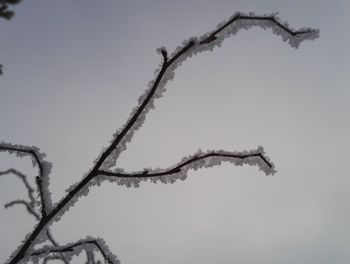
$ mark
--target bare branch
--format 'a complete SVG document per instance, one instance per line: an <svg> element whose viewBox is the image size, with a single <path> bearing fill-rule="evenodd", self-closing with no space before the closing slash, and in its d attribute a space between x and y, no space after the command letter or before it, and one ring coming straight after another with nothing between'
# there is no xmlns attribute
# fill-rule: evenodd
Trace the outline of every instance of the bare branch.
<svg viewBox="0 0 350 264"><path fill-rule="evenodd" d="M6 209L15 205L24 205L26 208L29 214L33 215L37 220L40 220L40 217L35 211L32 207L31 204L26 201L22 200L16 200L5 204L4 206Z"/></svg>
<svg viewBox="0 0 350 264"><path fill-rule="evenodd" d="M54 247L50 247L46 246L41 249L36 250L31 253L31 257L44 257L49 255L56 256L59 254L63 254L70 258L74 255L78 255L81 251L85 250L87 252L91 252L96 249L103 257L106 263L115 264L120 264L119 260L110 251L106 246L102 240L102 239L87 238L74 243L69 244L64 246Z"/></svg>
<svg viewBox="0 0 350 264"><path fill-rule="evenodd" d="M28 155L32 157L33 165L37 164L39 171L39 176L36 177L36 182L39 194L41 201L41 210L42 218L46 216L48 212L48 204L51 208L51 201L48 189L48 175L51 169L52 164L42 159L45 157L45 153L40 153L38 148L20 145L16 145L3 142L0 142L0 151L6 151L10 153L10 154L15 153L18 157L22 157Z"/></svg>
<svg viewBox="0 0 350 264"><path fill-rule="evenodd" d="M8 175L9 174L13 174L22 180L28 192L28 196L30 200L30 205L33 209L37 202L34 197L33 192L34 194L34 190L27 180L27 176L17 170L13 168L12 168L5 171L0 171L0 176Z"/></svg>

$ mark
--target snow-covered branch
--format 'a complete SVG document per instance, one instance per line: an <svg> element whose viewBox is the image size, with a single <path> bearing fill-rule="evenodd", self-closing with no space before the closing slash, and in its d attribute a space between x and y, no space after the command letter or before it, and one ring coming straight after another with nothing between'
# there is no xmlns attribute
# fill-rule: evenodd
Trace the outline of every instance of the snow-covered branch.
<svg viewBox="0 0 350 264"><path fill-rule="evenodd" d="M291 46L295 48L298 48L301 42L307 39L312 40L319 36L319 29L304 28L306 27L296 30L290 27L287 22L282 22L278 16L277 18L277 13L274 13L261 16L258 16L253 13L246 14L238 12L232 16L226 21L223 22L218 25L216 30L215 30L207 36L203 36L203 38L200 42L201 45L210 43L215 41L219 38L225 38L225 36L220 36L221 33L226 34L226 38L230 34L236 34L239 29L247 29L253 26L258 26L264 29L271 28L276 35L281 35L284 41L288 41ZM236 25L239 20L240 24Z"/></svg>
<svg viewBox="0 0 350 264"><path fill-rule="evenodd" d="M102 239L98 238L96 239L90 237L77 241L78 242L68 244L64 246L44 246L43 248L36 250L31 253L31 259L35 261L40 257L45 257L50 256L55 258L60 257L62 253L68 262L73 256L78 255L83 251L88 252L91 259L91 254L96 251L101 254L104 259L106 263L113 264L120 264L120 262L115 255L111 252Z"/></svg>
<svg viewBox="0 0 350 264"><path fill-rule="evenodd" d="M115 181L119 184L129 187L138 187L141 181L149 180L152 182L173 183L177 180L185 180L187 177L188 170L196 170L202 168L207 168L221 165L222 162L230 162L237 166L241 166L245 164L250 165L255 165L267 175L271 175L275 173L275 167L267 156L265 156L263 148L259 147L258 149L249 151L237 152L232 152L221 150L216 151L212 150L205 151L199 150L194 154L183 158L180 162L166 169L144 169L143 171L131 173L126 173L121 169L116 172L100 170L98 172L100 177L96 177L96 181L108 180Z"/></svg>
<svg viewBox="0 0 350 264"><path fill-rule="evenodd" d="M34 193L34 189L29 183L27 179L27 176L17 170L13 168L12 168L5 171L0 171L0 176L2 176L12 174L16 176L22 180L28 192L28 196L30 200L30 203L29 203L31 207L34 207L36 203L36 201L33 194Z"/></svg>
<svg viewBox="0 0 350 264"><path fill-rule="evenodd" d="M163 56L163 62L155 71L156 76L154 80L150 81L148 88L138 100L139 104L132 112L125 125L119 130L114 135L110 145L102 153L97 159L94 168L95 170L112 168L115 164L121 152L125 150L127 142L130 142L135 132L141 127L145 120L145 117L149 110L154 108L154 100L163 96L167 82L174 78L176 68L182 64L186 59L205 51L211 51L216 47L220 47L224 39L236 35L242 29L246 29L256 26L266 29L270 28L274 34L281 36L283 40L288 42L291 47L298 48L301 42L305 40L313 40L319 36L319 29L303 28L295 30L289 26L287 22L282 22L276 13L258 16L253 13L246 14L238 12L225 21L221 22L214 31L205 34L199 37L192 37L184 41L182 45L177 47L170 57L165 47L158 48L157 52Z"/></svg>
<svg viewBox="0 0 350 264"><path fill-rule="evenodd" d="M52 203L48 186L49 182L49 178L48 176L51 171L52 164L44 159L46 155L45 153L41 153L37 147L33 146L30 147L28 146L14 144L2 142L0 142L0 152L7 152L11 154L16 154L17 157L21 157L30 156L32 160L33 166L37 165L39 169L39 176L36 177L36 181L38 192L41 202L41 211L42 217L46 217L49 211L52 207Z"/></svg>
<svg viewBox="0 0 350 264"><path fill-rule="evenodd" d="M88 262L94 262L92 252L97 250L108 263L119 263L118 259L112 254L104 243L102 239L87 238L64 246L59 246L53 239L49 232L49 226L53 221L57 221L77 200L81 196L87 193L90 187L95 184L99 184L104 179L115 181L119 184L130 186L138 186L142 180L150 180L154 182L172 183L179 179L186 179L188 170L211 167L219 165L223 162L230 162L238 166L245 164L258 166L267 175L274 174L275 168L273 164L265 154L262 147L255 150L236 152L230 152L222 150L214 151L199 151L191 156L185 157L178 163L166 169L146 169L140 172L127 173L120 169L113 170L120 153L126 150L126 144L131 141L134 134L143 125L147 113L154 108L154 100L163 96L167 82L174 78L176 68L180 66L186 59L205 51L211 51L216 47L220 47L224 39L234 35L241 29L248 29L254 26L271 29L274 34L278 35L292 47L297 48L303 40L312 40L318 37L319 33L318 29L304 28L295 30L286 23L281 21L275 14L258 16L253 13L245 14L236 12L232 17L218 25L213 31L198 37L192 37L186 40L170 54L164 46L156 50L162 57L162 61L155 71L155 78L149 82L148 87L138 100L138 105L132 110L129 118L123 126L114 134L110 143L98 156L93 166L80 182L74 184L67 190L67 194L53 207L48 189L48 175L51 169L51 164L44 160L44 154L40 153L38 148L0 142L0 151L6 151L21 156L30 155L34 165L39 166L39 175L36 179L37 187L41 203L41 216L40 220L34 229L26 238L20 247L12 254L8 263L13 264L18 263L24 260L43 258L46 263L51 259L59 258L66 262L73 255L79 254L83 250L88 254ZM45 238L50 240L53 246L46 246L38 250L33 250L33 246L46 234ZM12 205L21 203L28 207L29 203L14 201Z"/></svg>
<svg viewBox="0 0 350 264"><path fill-rule="evenodd" d="M4 176L7 175L12 174L16 176L22 180L28 192L28 195L30 202L20 199L15 200L7 203L4 206L6 209L16 205L22 205L26 208L28 213L34 217L37 221L41 221L41 217L37 212L35 208L36 205L39 204L35 199L33 193L34 193L34 189L33 188L28 181L26 175L18 171L13 168L12 168L5 171L0 171L0 176ZM52 245L58 247L59 245L55 240L52 235L50 229L51 228L47 228L45 234L47 235L42 237L46 240L47 239ZM69 264L69 263L62 255L59 257L55 257L55 259L61 259L65 264ZM50 260L49 256L46 262Z"/></svg>
<svg viewBox="0 0 350 264"><path fill-rule="evenodd" d="M95 258L95 254L93 252L87 251L86 254L87 260L85 264L101 264L101 262L100 261L96 261Z"/></svg>

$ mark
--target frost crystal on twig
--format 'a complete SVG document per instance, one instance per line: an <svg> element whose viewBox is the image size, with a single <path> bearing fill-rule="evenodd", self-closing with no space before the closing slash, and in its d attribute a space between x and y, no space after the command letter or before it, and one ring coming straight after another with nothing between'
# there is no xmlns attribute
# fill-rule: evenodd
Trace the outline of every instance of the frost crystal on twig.
<svg viewBox="0 0 350 264"><path fill-rule="evenodd" d="M162 60L158 68L154 71L155 75L154 79L149 82L148 87L140 97L137 105L131 112L130 116L126 122L113 136L109 145L103 149L90 170L85 174L82 180L68 188L66 196L53 206L48 187L48 176L51 170L51 163L44 160L45 154L39 152L39 148L0 142L0 150L15 154L20 157L30 156L33 162L33 166L39 166L39 174L36 178L36 187L40 202L36 201L32 194L33 189L22 174L14 170L0 172L0 176L12 173L21 178L27 188L30 201L20 200L10 201L6 206L22 205L39 221L32 232L28 234L22 244L11 254L8 264L30 261L37 262L42 259L44 264L55 259L59 259L68 264L73 256L85 251L87 255L87 263L92 264L96 263L94 258L97 251L107 263L114 264L120 263L118 259L108 248L102 239L95 239L88 237L61 247L54 239L49 229L51 223L58 220L82 195L87 195L91 186L98 185L104 180L109 180L128 187L138 187L141 181L151 180L151 182L172 183L178 180L186 179L188 171L217 166L224 162L229 162L237 166L248 165L254 165L267 175L275 174L275 166L265 154L262 147L252 150L242 152L219 150L198 151L192 155L184 157L181 161L168 168L163 169L157 168L148 168L141 171L130 173L125 172L122 168L115 168L118 157L126 149L127 143L131 141L134 134L144 123L147 113L155 107L154 99L161 98L166 90L166 84L174 78L176 69L187 59L204 51L209 51L221 46L224 39L236 35L239 30L257 26L263 29L271 29L274 34L279 36L293 48L298 48L301 42L305 40L313 40L319 36L319 29L303 28L295 30L289 26L287 22L282 22L275 13L259 16L252 13L246 14L237 12L227 20L220 23L213 31L198 37L192 37L184 41L170 55L165 47L158 48L157 52L162 56ZM34 250L34 246L43 241L49 241L50 245ZM35 207L39 203L41 207L41 214L37 213Z"/></svg>
<svg viewBox="0 0 350 264"><path fill-rule="evenodd" d="M34 263L38 262L40 258L46 257L55 258L53 259L60 258L63 254L67 262L71 260L73 256L79 255L82 251L86 251L91 259L94 254L92 253L96 252L101 254L105 261L105 263L112 264L120 264L120 262L116 256L110 251L108 247L105 243L103 239L99 238L95 239L90 237L85 238L87 239L82 239L76 242L72 243L62 246L44 246L43 248L36 250L32 252L30 258Z"/></svg>
<svg viewBox="0 0 350 264"><path fill-rule="evenodd" d="M301 42L308 40L315 40L319 35L319 30L304 27L298 30L289 27L288 22L282 22L276 13L269 14L258 16L251 12L247 14L239 12L237 12L227 20L220 23L214 31L204 34L199 37L191 37L185 41L172 52L169 59L167 49L163 46L155 50L163 56L163 62L155 71L155 78L149 82L148 87L138 100L138 106L132 110L129 118L123 127L113 135L111 143L118 141L118 142L103 163L101 169L107 170L115 166L117 158L119 157L120 153L126 150L126 144L130 142L135 132L141 127L145 120L146 114L152 109L154 109L154 100L163 96L167 82L174 79L176 68L182 65L185 60L204 51L211 51L216 47L220 47L225 39L235 35L242 29L247 30L254 26L259 27L265 30L270 28L275 35L280 36L293 48L298 48ZM101 155L109 150L105 149ZM102 157L100 155L96 162ZM119 141L120 135L123 135Z"/></svg>
<svg viewBox="0 0 350 264"><path fill-rule="evenodd" d="M128 187L139 187L139 184L143 181L149 180L154 183L160 182L163 183L173 183L179 180L185 180L187 177L188 170L197 170L201 168L207 168L221 165L224 162L229 162L237 166L248 165L256 166L267 175L272 175L276 172L273 164L265 154L263 148L259 147L258 149L254 150L238 152L231 152L223 150L216 151L212 150L205 151L199 150L194 154L183 158L179 163L165 169L155 168L157 169L146 168L143 170L138 172L128 173L121 169L116 170L115 172L99 170L99 176L95 179L98 185L100 181L107 180Z"/></svg>
<svg viewBox="0 0 350 264"><path fill-rule="evenodd" d="M31 158L33 166L38 166L39 174L36 178L37 187L38 194L40 198L41 211L43 216L47 215L52 208L52 204L51 195L48 187L49 183L49 179L48 175L50 174L52 168L52 164L44 159L46 156L46 154L39 151L39 148L32 146L31 147L22 145L7 143L0 141L0 152L7 152L10 154L14 154L18 157L23 157L28 156Z"/></svg>

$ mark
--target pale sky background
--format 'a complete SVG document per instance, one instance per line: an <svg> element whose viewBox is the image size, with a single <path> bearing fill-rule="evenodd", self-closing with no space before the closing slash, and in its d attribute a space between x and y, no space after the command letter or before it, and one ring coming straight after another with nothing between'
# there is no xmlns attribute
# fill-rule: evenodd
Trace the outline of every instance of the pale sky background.
<svg viewBox="0 0 350 264"><path fill-rule="evenodd" d="M187 180L170 185L143 183L139 189L129 189L108 183L90 191L89 196L81 199L52 229L55 238L63 244L89 236L104 238L111 249L124 264L213 264L348 264L350 260L349 150L350 78L350 2L346 0L293 0L288 1L228 0L138 0L73 1L61 0L27 0L15 7L16 15L11 22L0 20L0 61L4 66L4 76L0 78L0 141L39 146L53 164L50 186L54 201L58 201L70 185L81 179L112 135L126 120L161 60L155 49L163 45L171 51L185 39L205 33L237 11L263 13L276 12L294 28L305 27L320 28L320 39L303 42L296 51L271 32L256 28L226 40L221 48L200 54L188 60L176 71L175 80L169 83L164 98L156 101L156 109L149 113L145 122L119 160L119 166L131 171L149 167L167 167L199 149L249 150L262 144L278 170L275 176L266 177L255 167L235 167L229 164L218 167L191 172ZM36 223L21 206L6 210L0 208L0 264L4 262ZM25 189L18 179L9 176L0 179L0 202L4 203L25 196ZM16 167L33 177L36 172L27 159L20 160L2 153L0 157L1 169ZM84 255L74 263L85 263Z"/></svg>

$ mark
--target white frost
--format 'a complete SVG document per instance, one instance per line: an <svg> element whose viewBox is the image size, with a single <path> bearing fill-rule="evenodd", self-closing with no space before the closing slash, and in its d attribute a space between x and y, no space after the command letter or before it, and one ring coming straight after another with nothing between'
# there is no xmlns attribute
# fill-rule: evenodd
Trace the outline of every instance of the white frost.
<svg viewBox="0 0 350 264"><path fill-rule="evenodd" d="M45 160L46 154L41 152L40 153L40 149L34 146L28 146L8 143L1 141L0 144L0 152L8 152L9 154L13 154L20 158L25 157L30 157L33 165L33 167L37 166L40 172L40 165L41 167L41 175L42 185L43 199L47 209L49 212L52 208L52 203L51 194L49 190L49 175L51 172L52 167L52 163ZM37 190L39 198L41 196L38 189ZM36 160L35 155L39 159ZM33 152L36 153L34 156Z"/></svg>
<svg viewBox="0 0 350 264"><path fill-rule="evenodd" d="M275 35L281 36L282 40L287 42L291 47L298 48L301 42L305 40L313 40L319 36L319 29L302 28L297 31L305 31L305 33L294 35L287 31L296 32L293 28L289 27L288 23L283 21L274 13L258 16L251 12L247 14L239 12L237 12L227 20L219 23L214 32L222 27L232 20L237 19L215 35L216 39L206 44L200 42L211 36L211 32L204 34L199 37L191 37L186 40L171 53L168 59L170 60L186 47L189 43L193 42L194 44L189 50L180 56L169 65L160 80L159 84L147 104L143 109L136 121L128 131L111 155L102 164L101 169L108 170L112 168L116 165L116 161L119 156L126 148L126 144L130 142L135 132L141 127L145 120L146 115L150 109L154 109L154 100L163 96L167 82L174 78L176 68L180 66L186 59L205 51L211 51L216 47L220 47L223 41L227 38L236 35L242 29L247 30L254 26L259 27L265 30L270 28ZM156 77L148 83L148 87L138 100L138 105L132 111L129 118L123 127L114 134L111 141L112 142L117 138L128 125L133 117L145 102L147 97L152 93L154 85L162 68L162 63L154 72ZM160 47L156 51L160 54L167 49ZM257 19L253 17L265 18L267 20ZM266 18L273 18L274 21L268 20ZM99 156L96 161L100 158Z"/></svg>
<svg viewBox="0 0 350 264"><path fill-rule="evenodd" d="M203 168L208 168L221 165L224 162L229 162L236 166L241 166L245 165L256 166L267 175L272 175L276 172L275 167L268 157L265 154L263 147L259 146L257 149L249 150L250 151L245 150L240 152L234 151L233 152L222 150L216 150L218 151L211 150L203 151L200 149L192 155L183 157L180 162L170 167L162 169L158 168L153 169L151 168L145 168L141 171L139 171L128 173L121 169L116 169L114 172L121 175L121 177L115 176L100 175L94 179L94 183L99 185L103 181L108 180L106 181L114 182L120 185L128 187L138 187L142 181L149 181L153 183L165 183L163 184L173 183L179 180L184 180L187 178L189 170L197 170Z"/></svg>

